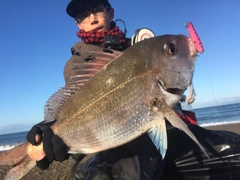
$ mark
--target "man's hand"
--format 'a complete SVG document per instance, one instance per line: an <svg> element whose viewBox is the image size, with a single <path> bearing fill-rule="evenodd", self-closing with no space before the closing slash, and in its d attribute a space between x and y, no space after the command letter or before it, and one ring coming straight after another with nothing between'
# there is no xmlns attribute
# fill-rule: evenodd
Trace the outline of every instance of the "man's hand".
<svg viewBox="0 0 240 180"><path fill-rule="evenodd" d="M34 125L28 133L26 139L27 137L27 141L33 145L36 145L40 143L42 139L43 134L46 130L48 128L53 125L56 121L57 120L49 122L42 121L41 123Z"/></svg>
<svg viewBox="0 0 240 180"><path fill-rule="evenodd" d="M40 169L44 170L48 169L49 166L53 160L56 160L61 162L69 158L69 156L68 152L69 148L63 141L59 136L55 135L50 127L55 121L54 121L47 123L43 122L33 126L31 130L28 132L27 137L27 141L32 144L35 145L39 144L42 140L43 144L43 150L46 156L42 159L39 161L37 161L37 165Z"/></svg>

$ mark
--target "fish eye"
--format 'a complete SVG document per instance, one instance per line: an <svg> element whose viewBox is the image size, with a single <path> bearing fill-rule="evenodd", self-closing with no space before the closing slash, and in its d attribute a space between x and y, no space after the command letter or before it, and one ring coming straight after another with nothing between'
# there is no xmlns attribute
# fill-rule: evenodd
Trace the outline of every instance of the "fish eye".
<svg viewBox="0 0 240 180"><path fill-rule="evenodd" d="M177 51L176 46L172 43L168 43L164 45L164 50L170 55L175 55Z"/></svg>

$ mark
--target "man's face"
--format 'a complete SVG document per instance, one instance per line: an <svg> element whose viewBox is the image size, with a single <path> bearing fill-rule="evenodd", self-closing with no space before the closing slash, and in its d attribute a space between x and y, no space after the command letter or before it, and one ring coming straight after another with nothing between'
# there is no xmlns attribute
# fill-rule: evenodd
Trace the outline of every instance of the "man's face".
<svg viewBox="0 0 240 180"><path fill-rule="evenodd" d="M101 12L97 12L91 13L91 12L88 14L90 15L85 18L80 20L80 22L78 21L76 22L79 28L82 29L87 32L91 31L98 32L104 32L109 30L110 28L110 21L113 19L114 15L114 10L113 8L107 9L103 7L105 6L101 6L100 9L102 8Z"/></svg>

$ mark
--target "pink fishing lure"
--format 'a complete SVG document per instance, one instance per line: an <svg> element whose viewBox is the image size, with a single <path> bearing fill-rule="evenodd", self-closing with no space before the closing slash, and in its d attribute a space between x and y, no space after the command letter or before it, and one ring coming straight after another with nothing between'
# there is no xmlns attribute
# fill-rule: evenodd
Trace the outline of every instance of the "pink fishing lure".
<svg viewBox="0 0 240 180"><path fill-rule="evenodd" d="M190 33L190 38L191 38L194 45L196 49L199 53L203 53L204 51L203 45L193 25L191 22L187 22L186 25L186 26L188 29L189 35Z"/></svg>

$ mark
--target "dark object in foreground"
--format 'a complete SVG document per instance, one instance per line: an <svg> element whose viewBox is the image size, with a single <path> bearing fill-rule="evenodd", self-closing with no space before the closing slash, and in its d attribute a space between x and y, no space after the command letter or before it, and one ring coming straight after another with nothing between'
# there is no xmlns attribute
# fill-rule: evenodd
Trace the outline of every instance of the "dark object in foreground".
<svg viewBox="0 0 240 180"><path fill-rule="evenodd" d="M123 153L123 148L114 149L95 156L82 165L79 161L75 164L76 168L72 170L71 178L75 180L84 179L88 178L88 180L93 179L99 180L103 177L110 179L122 178L123 179L139 179L144 180L149 178L153 180L156 180L162 177L165 180L183 180L204 179L217 180L240 179L240 135L231 132L216 130L214 131L205 129L196 125L189 125L189 128L195 133L199 140L205 147L210 159L208 159L194 142L183 132L175 128L168 128L168 137L169 147L164 161L160 161L161 157L159 154L152 152L145 148L136 150L138 140L145 141L147 146L149 146L147 136L145 138L137 139L132 143L128 145L129 148L136 147L131 150L132 154ZM144 153L151 153L152 158L148 158L141 155ZM112 177L108 175L112 173ZM165 164L163 169L164 162Z"/></svg>
<svg viewBox="0 0 240 180"><path fill-rule="evenodd" d="M199 142L203 144L210 158L211 159L207 159L199 149L186 135L175 128L169 131L169 150L166 156L166 161L164 173L164 179L179 179L188 180L199 179L204 180L208 179L213 180L229 180L240 179L240 135L228 131L212 130L210 131L195 125L189 125L189 127L198 138Z"/></svg>

